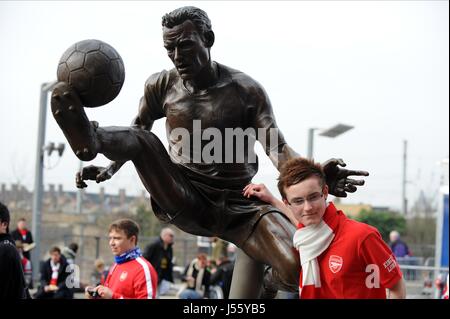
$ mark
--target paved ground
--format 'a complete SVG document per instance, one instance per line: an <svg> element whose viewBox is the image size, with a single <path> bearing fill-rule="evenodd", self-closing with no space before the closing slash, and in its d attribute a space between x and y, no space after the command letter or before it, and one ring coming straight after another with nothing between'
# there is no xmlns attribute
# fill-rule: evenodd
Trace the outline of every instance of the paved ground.
<svg viewBox="0 0 450 319"><path fill-rule="evenodd" d="M423 282L419 281L407 281L406 283L407 295L407 299L431 299L432 297L431 290L423 289ZM181 284L178 283L171 287L169 293L163 296L160 296L160 299L177 299L176 294ZM75 292L74 299L85 299L84 292L76 293ZM29 294L33 295L36 291L36 289L32 289Z"/></svg>

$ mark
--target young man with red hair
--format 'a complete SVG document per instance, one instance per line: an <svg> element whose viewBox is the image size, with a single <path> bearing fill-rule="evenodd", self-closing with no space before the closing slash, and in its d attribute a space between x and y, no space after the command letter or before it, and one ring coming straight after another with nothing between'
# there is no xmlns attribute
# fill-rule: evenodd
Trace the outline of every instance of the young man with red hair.
<svg viewBox="0 0 450 319"><path fill-rule="evenodd" d="M254 196L273 205L283 211L297 226L293 241L295 247L299 252L301 267L299 285L299 295L300 299L317 298L350 298L354 299L371 298L386 298L386 288L390 298L405 298L405 286L400 269L391 250L383 241L380 234L376 228L347 218L343 212L336 209L332 202L327 204L328 188L326 184L324 171L320 165L310 160L302 158L296 158L288 161L280 171L278 187L283 200L276 199L263 184L251 184L244 188L244 196Z"/></svg>

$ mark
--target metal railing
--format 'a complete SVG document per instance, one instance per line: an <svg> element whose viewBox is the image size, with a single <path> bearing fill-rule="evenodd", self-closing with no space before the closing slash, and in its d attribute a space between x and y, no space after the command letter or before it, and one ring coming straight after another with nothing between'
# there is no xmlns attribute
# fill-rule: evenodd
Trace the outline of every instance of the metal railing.
<svg viewBox="0 0 450 319"><path fill-rule="evenodd" d="M430 266L434 264L434 258L412 257L398 257L397 260L407 287L407 294L408 298L431 299L439 299L442 295L446 277L449 272L449 267L438 267ZM436 279L441 283L438 287L436 283Z"/></svg>

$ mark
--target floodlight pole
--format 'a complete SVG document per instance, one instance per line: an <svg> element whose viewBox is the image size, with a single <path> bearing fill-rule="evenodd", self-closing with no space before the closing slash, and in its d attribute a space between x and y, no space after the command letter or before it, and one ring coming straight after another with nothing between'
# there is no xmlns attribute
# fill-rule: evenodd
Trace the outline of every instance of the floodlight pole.
<svg viewBox="0 0 450 319"><path fill-rule="evenodd" d="M318 129L316 128L309 128L308 133L308 142L307 157L308 159L312 159L313 157L314 139L314 131Z"/></svg>
<svg viewBox="0 0 450 319"><path fill-rule="evenodd" d="M326 136L324 137L334 138L354 128L353 126L342 124L337 124L337 125L322 131L319 135ZM314 132L315 130L319 130L319 128L309 128L308 133L308 141L307 156L308 160L313 158L314 138Z"/></svg>
<svg viewBox="0 0 450 319"><path fill-rule="evenodd" d="M35 244L36 245L32 252L33 281L37 281L39 277L39 271L41 236L42 201L43 193L43 171L44 149L46 122L46 111L48 99L48 93L53 90L54 86L57 82L52 82L41 84L40 95L40 100L38 130L38 135L36 151L35 176L33 198L32 223L32 232Z"/></svg>
<svg viewBox="0 0 450 319"><path fill-rule="evenodd" d="M407 140L403 140L403 147L402 176L402 212L403 216L406 216L408 211L407 204L406 190L407 178L407 169L406 171L407 165Z"/></svg>

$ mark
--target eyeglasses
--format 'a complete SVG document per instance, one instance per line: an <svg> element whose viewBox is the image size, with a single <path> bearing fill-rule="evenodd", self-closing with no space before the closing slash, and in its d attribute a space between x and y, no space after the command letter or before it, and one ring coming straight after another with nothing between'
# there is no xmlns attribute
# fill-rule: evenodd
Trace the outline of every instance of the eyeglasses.
<svg viewBox="0 0 450 319"><path fill-rule="evenodd" d="M296 207L303 207L306 201L307 201L310 203L316 202L321 198L324 196L323 192L317 192L309 195L305 198L294 198L291 202L287 202L289 203L289 205Z"/></svg>

